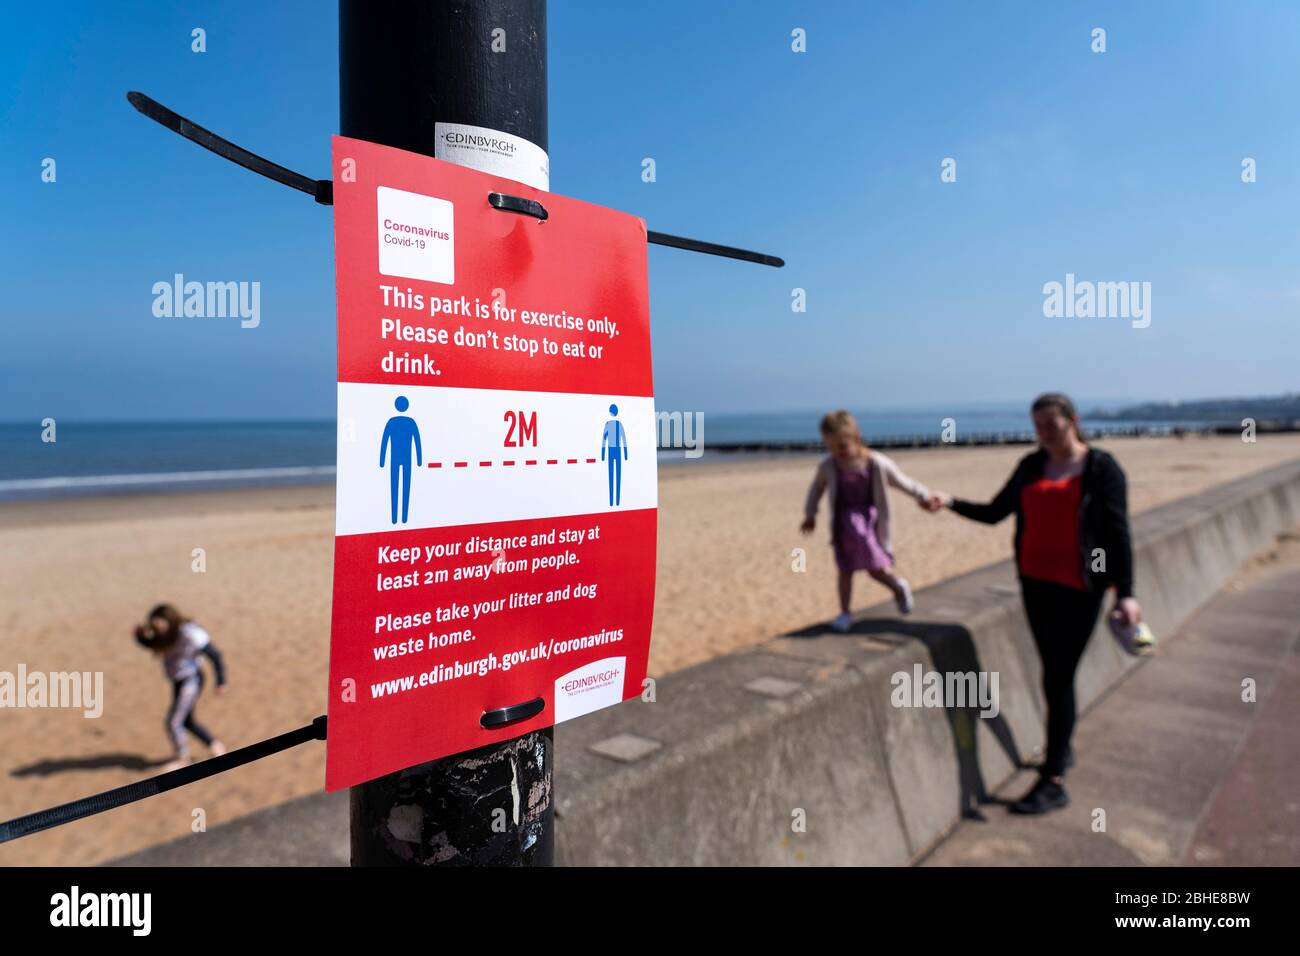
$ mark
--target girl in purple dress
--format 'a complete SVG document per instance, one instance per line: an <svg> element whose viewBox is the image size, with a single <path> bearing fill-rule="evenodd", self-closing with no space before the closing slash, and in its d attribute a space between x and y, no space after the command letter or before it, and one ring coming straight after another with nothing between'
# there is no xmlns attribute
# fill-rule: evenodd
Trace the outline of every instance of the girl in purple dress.
<svg viewBox="0 0 1300 956"><path fill-rule="evenodd" d="M838 586L841 613L831 624L836 631L848 631L852 623L850 608L853 573L863 570L892 591L901 614L910 613L914 603L908 582L895 573L892 550L887 486L893 486L912 496L922 508L929 508L930 490L904 474L890 458L867 447L851 413L841 410L826 414L821 423L821 433L830 455L820 463L805 502L805 517L800 529L806 534L813 530L821 495L829 492L832 543L839 573Z"/></svg>

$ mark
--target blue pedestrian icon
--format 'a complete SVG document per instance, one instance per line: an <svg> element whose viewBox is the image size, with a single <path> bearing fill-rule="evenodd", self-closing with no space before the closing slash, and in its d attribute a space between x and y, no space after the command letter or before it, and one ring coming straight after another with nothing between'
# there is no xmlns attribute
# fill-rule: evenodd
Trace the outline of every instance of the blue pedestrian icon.
<svg viewBox="0 0 1300 956"><path fill-rule="evenodd" d="M397 415L389 419L384 430L381 443L379 466L382 470L385 466L386 453L391 444L390 470L391 520L393 524L398 524L399 484L399 471L401 474L401 523L407 524L410 498L412 459L412 445L414 449L415 467L422 465L422 459L419 429L411 416ZM394 404L398 412L405 412L409 406L407 398L399 395Z"/></svg>
<svg viewBox="0 0 1300 956"><path fill-rule="evenodd" d="M614 506L620 504L621 492L621 462L629 457L625 431L621 423L615 417L605 422L602 440L601 461L608 461L609 505ZM617 404L610 404L609 409L610 415L617 416L618 412ZM610 451L607 459L606 449Z"/></svg>

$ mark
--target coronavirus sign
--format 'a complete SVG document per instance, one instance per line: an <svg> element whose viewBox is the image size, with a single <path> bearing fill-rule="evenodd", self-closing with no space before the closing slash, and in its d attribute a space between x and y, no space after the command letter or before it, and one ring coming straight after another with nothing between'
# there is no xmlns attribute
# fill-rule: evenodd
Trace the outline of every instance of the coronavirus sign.
<svg viewBox="0 0 1300 956"><path fill-rule="evenodd" d="M333 139L338 342L338 472L326 788L334 790L448 754L474 749L617 703L643 691L652 619L656 539L656 442L649 331L645 224L634 217L421 155L346 138ZM497 208L488 201L492 193L541 203L547 218ZM541 711L502 726L503 707Z"/></svg>

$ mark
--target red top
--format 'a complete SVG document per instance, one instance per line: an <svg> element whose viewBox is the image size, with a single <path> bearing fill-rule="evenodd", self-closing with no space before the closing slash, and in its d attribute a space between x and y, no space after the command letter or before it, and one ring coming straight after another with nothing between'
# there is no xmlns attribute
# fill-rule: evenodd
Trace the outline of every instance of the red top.
<svg viewBox="0 0 1300 956"><path fill-rule="evenodd" d="M1022 491L1023 530L1018 568L1022 576L1048 581L1079 589L1087 589L1082 574L1078 532L1078 514L1082 491L1082 475L1061 479L1041 479L1025 486Z"/></svg>

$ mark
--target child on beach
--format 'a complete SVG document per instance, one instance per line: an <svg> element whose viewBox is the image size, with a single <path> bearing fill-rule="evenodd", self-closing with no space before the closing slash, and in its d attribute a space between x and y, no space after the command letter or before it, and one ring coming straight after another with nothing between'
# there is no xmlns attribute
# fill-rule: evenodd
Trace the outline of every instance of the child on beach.
<svg viewBox="0 0 1300 956"><path fill-rule="evenodd" d="M805 503L805 517L800 529L806 534L813 532L821 494L829 491L829 519L831 523L831 540L839 572L838 589L841 612L831 625L837 632L848 632L852 623L850 608L853 572L863 570L892 591L901 614L911 612L914 600L908 582L896 574L891 546L889 505L885 487L890 484L912 496L922 508L930 509L930 490L904 474L890 458L866 446L853 415L843 409L826 414L819 428L830 455L819 464Z"/></svg>
<svg viewBox="0 0 1300 956"><path fill-rule="evenodd" d="M149 612L148 623L135 628L135 638L141 645L159 655L165 675L172 683L173 697L165 725L175 751L174 759L162 767L163 772L177 769L190 762L186 731L190 732L206 745L213 757L226 753L225 746L195 719L194 710L203 685L203 674L197 658L201 655L208 657L214 668L218 694L223 693L226 686L223 658L211 641L207 632L194 621L184 618L171 604L160 604Z"/></svg>

